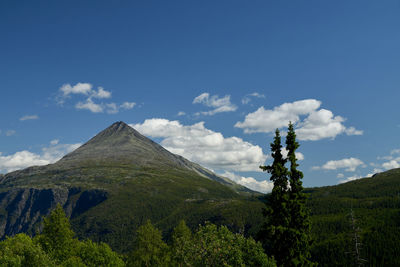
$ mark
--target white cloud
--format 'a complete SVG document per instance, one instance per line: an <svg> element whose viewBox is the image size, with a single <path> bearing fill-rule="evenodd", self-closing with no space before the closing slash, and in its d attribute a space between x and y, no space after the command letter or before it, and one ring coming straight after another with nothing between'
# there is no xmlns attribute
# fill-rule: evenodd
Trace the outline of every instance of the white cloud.
<svg viewBox="0 0 400 267"><path fill-rule="evenodd" d="M365 166L365 164L359 159L355 158L351 157L353 158L347 158L339 160L332 160L325 163L324 165L320 166L315 166L311 169L316 170L322 169L325 170L331 170L344 169L349 172L354 172L358 166Z"/></svg>
<svg viewBox="0 0 400 267"><path fill-rule="evenodd" d="M259 171L259 166L264 164L267 157L259 146L249 143L237 137L233 137L225 138L221 133L210 130L204 127L204 122L200 122L195 124L186 126L177 121L171 121L164 119L155 118L146 120L141 124L131 124L131 126L143 134L150 137L157 137L162 138L161 145L173 153L181 155L190 160L212 169L222 170L243 171Z"/></svg>
<svg viewBox="0 0 400 267"><path fill-rule="evenodd" d="M303 160L304 160L304 155L300 152L295 152L296 158L296 159L300 161ZM281 151L281 153L283 157L283 158L287 158L288 152L284 146Z"/></svg>
<svg viewBox="0 0 400 267"><path fill-rule="evenodd" d="M225 112L231 112L236 110L238 106L236 106L230 102L230 95L226 95L220 99L217 94L210 97L210 93L204 93L194 98L193 103L194 104L202 104L208 107L214 108L215 109L208 111L195 113L198 115L202 114L203 115L214 115L218 113Z"/></svg>
<svg viewBox="0 0 400 267"><path fill-rule="evenodd" d="M124 103L120 105L120 108L127 110L129 110L133 108L135 108L133 107L137 104L134 102L124 102Z"/></svg>
<svg viewBox="0 0 400 267"><path fill-rule="evenodd" d="M303 122L299 124L298 129L295 130L299 140L310 140L314 141L326 138L333 138L342 133L345 132L346 128L342 123L345 120L339 116L334 116L332 112L325 109L320 110L311 112L307 118Z"/></svg>
<svg viewBox="0 0 400 267"><path fill-rule="evenodd" d="M96 91L92 90L91 93L90 97L95 98L103 99L107 98L111 98L111 92L104 90L104 88L100 87L98 87L98 91Z"/></svg>
<svg viewBox="0 0 400 267"><path fill-rule="evenodd" d="M361 130L356 130L354 127L350 127L346 129L345 132L348 135L363 135L363 131Z"/></svg>
<svg viewBox="0 0 400 267"><path fill-rule="evenodd" d="M69 84L64 84L60 89L64 97L68 97L71 94L81 94L86 95L90 98L97 98L101 99L106 98L110 98L111 96L111 92L107 91L102 87L98 87L97 91L92 89L93 85L89 83L77 83L77 84L73 86Z"/></svg>
<svg viewBox="0 0 400 267"><path fill-rule="evenodd" d="M244 133L253 133L260 132L271 133L276 130L274 129L286 127L290 120L296 127L296 133L299 140L310 140L314 141L326 138L334 138L338 135L344 133L348 135L361 135L362 131L357 130L353 127L346 128L343 124L345 119L339 116L334 116L330 110L323 109L319 109L321 105L320 101L313 99L307 99L298 101L290 103L285 103L272 109L268 110L262 107L252 113L247 114L244 121L235 123L235 127L244 129ZM302 121L301 116L306 116Z"/></svg>
<svg viewBox="0 0 400 267"><path fill-rule="evenodd" d="M400 158L395 158L397 159L393 159L389 161L383 163L382 166L383 168L387 170L396 168L400 168Z"/></svg>
<svg viewBox="0 0 400 267"><path fill-rule="evenodd" d="M116 104L114 103L107 103L109 104L105 104L106 108L106 112L109 114L115 114L119 112L119 110Z"/></svg>
<svg viewBox="0 0 400 267"><path fill-rule="evenodd" d="M51 141L50 144L53 145L57 145L59 142L59 140L57 139L55 139Z"/></svg>
<svg viewBox="0 0 400 267"><path fill-rule="evenodd" d="M93 99L108 99L112 97L112 93L99 86L96 90L92 89L93 85L89 83L78 83L73 86L69 84L64 84L60 89L61 95L58 95L56 98L59 104L63 104L67 98L71 98L71 94L84 95L86 99L85 101L80 101L75 104L75 109L85 109L90 111L94 113L101 113L105 112L109 114L114 114L119 113L120 109L129 110L133 108L136 104L135 102L125 102L121 104L117 104L113 102L109 103L96 103Z"/></svg>
<svg viewBox="0 0 400 267"><path fill-rule="evenodd" d="M363 175L355 175L348 177L345 179L343 179L338 182L339 184L347 182L352 181L363 178L369 178L373 176L374 174L382 172L382 169L374 168L372 172L367 174L368 175L361 176ZM344 178L344 175L340 173L336 176L339 178Z"/></svg>
<svg viewBox="0 0 400 267"><path fill-rule="evenodd" d="M34 120L39 119L38 115L26 115L22 117L18 120L22 121L29 120Z"/></svg>
<svg viewBox="0 0 400 267"><path fill-rule="evenodd" d="M69 84L64 84L60 89L64 96L67 96L71 94L82 94L87 95L92 92L92 84L88 83L77 83L76 85L72 86Z"/></svg>
<svg viewBox="0 0 400 267"><path fill-rule="evenodd" d="M264 193L268 193L272 191L273 187L273 183L269 181L265 180L261 181L257 181L255 178L251 177L244 177L236 174L232 172L225 171L225 172L219 175L224 176L239 184L244 186L255 191L261 192Z"/></svg>
<svg viewBox="0 0 400 267"><path fill-rule="evenodd" d="M104 109L102 106L102 105L94 103L89 97L86 101L87 102L79 102L74 106L78 109L86 109L94 113L102 113Z"/></svg>
<svg viewBox="0 0 400 267"><path fill-rule="evenodd" d="M50 146L42 149L42 153L40 154L33 153L27 150L19 151L11 155L3 156L0 152L0 172L5 172L7 173L16 170L25 168L30 166L34 166L45 165L56 162L58 160L63 156L79 147L82 144L59 144L57 141L59 140L52 140Z"/></svg>
<svg viewBox="0 0 400 267"><path fill-rule="evenodd" d="M400 149L394 149L389 153L392 155L399 155L400 153Z"/></svg>
<svg viewBox="0 0 400 267"><path fill-rule="evenodd" d="M321 104L321 102L313 99L308 99L289 103L285 103L271 110L267 110L261 107L256 111L252 113L247 114L245 118L244 122L237 122L234 127L243 128L245 133L266 132L273 132L277 128L281 128L288 125L288 122L296 123L299 119L299 115L304 115L309 113L317 109Z"/></svg>
<svg viewBox="0 0 400 267"><path fill-rule="evenodd" d="M181 111L179 112L178 112L177 116L182 116L186 115L186 113L182 111Z"/></svg>
<svg viewBox="0 0 400 267"><path fill-rule="evenodd" d="M366 177L355 175L350 177L349 177L345 179L341 180L338 182L339 184L344 183L351 181L353 181L359 179L364 178Z"/></svg>
<svg viewBox="0 0 400 267"><path fill-rule="evenodd" d="M243 97L242 100L242 104L244 104L244 105L249 103L251 101L251 97L261 98L265 98L265 95L261 94L257 92L255 92L250 94L249 94Z"/></svg>

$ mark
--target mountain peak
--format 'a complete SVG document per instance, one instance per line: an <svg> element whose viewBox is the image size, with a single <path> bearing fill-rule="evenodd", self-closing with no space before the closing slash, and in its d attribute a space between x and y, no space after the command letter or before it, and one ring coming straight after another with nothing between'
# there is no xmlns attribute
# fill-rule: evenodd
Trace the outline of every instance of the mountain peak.
<svg viewBox="0 0 400 267"><path fill-rule="evenodd" d="M137 135L140 134L131 127L129 125L122 121L120 121L113 123L113 124L101 132L97 135L91 140L89 142L93 140L93 139L97 139L100 137L104 137L113 135L126 134L130 135L129 134Z"/></svg>
<svg viewBox="0 0 400 267"><path fill-rule="evenodd" d="M122 121L117 121L107 128L106 127L106 131L107 129L111 131L118 132L129 130L133 129L129 126L129 125Z"/></svg>
<svg viewBox="0 0 400 267"><path fill-rule="evenodd" d="M60 160L58 164L75 165L81 165L90 162L97 164L101 164L114 162L139 166L150 166L168 164L176 164L175 156L156 143L141 134L124 122L118 121L102 131L76 150L67 155Z"/></svg>

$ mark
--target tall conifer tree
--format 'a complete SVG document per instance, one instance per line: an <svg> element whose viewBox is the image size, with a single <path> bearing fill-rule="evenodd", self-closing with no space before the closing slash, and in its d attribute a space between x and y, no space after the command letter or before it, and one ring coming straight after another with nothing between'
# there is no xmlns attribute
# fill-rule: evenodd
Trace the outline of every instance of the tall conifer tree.
<svg viewBox="0 0 400 267"><path fill-rule="evenodd" d="M274 184L272 192L268 197L264 213L266 220L260 233L260 237L268 254L274 256L279 266L283 265L290 260L290 252L287 246L290 240L289 231L290 219L288 187L288 171L285 166L286 160L282 157L281 148L282 150L280 131L276 129L273 143L271 143L271 152L273 159L272 165L268 166L260 166L264 171L268 171L271 175L270 179Z"/></svg>
<svg viewBox="0 0 400 267"><path fill-rule="evenodd" d="M266 207L264 213L266 220L260 232L260 239L262 240L267 253L274 256L278 266L307 266L314 265L309 260L310 255L309 251L310 239L309 233L310 227L308 212L305 205L306 197L303 191L302 181L303 173L297 169L298 165L295 153L300 144L296 140L296 136L293 126L290 122L286 142L286 150L289 152L286 159L283 158L282 153L281 137L278 129L276 130L274 140L271 144L271 153L273 160L272 166L260 166L264 171L268 171L271 175L270 180L275 184L271 194L267 196ZM290 162L290 171L285 166L286 162Z"/></svg>
<svg viewBox="0 0 400 267"><path fill-rule="evenodd" d="M287 159L290 163L290 169L288 173L290 186L289 193L289 199L290 221L289 227L291 228L291 236L292 258L292 265L297 266L309 266L313 264L309 261L310 255L310 224L308 210L305 204L306 200L306 196L303 192L303 188L301 179L303 178L303 173L297 169L298 166L295 152L299 148L299 144L296 140L296 136L293 125L290 121L288 128L288 133L286 139L286 149L288 152Z"/></svg>

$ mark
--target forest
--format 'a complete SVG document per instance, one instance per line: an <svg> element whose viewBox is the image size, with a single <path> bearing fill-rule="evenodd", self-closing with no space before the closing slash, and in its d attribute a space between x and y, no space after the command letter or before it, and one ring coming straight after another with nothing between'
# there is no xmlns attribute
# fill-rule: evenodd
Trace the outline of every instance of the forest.
<svg viewBox="0 0 400 267"><path fill-rule="evenodd" d="M200 226L194 234L182 220L175 228L169 245L162 240L161 232L148 221L138 229L134 250L126 254L119 254L115 252L105 243L97 243L88 239L81 241L76 238L62 207L59 204L43 222L43 231L32 238L22 233L6 239L0 242L0 266L7 266L120 266L262 266L271 267L276 266L275 261L264 253L261 243L257 242L252 238L246 238L242 235L233 233L224 226L219 227L210 223Z"/></svg>

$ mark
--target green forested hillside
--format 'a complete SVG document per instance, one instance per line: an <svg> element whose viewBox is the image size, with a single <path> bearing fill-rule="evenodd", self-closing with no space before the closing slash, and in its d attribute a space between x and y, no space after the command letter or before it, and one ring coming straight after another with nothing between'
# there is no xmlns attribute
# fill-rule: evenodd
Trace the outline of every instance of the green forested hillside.
<svg viewBox="0 0 400 267"><path fill-rule="evenodd" d="M227 225L231 230L249 235L255 235L262 220L262 204L257 198L258 194L225 178L217 176L210 171L177 155L171 153L122 122L116 122L76 150L54 164L12 172L0 177L0 237L11 236L21 232L32 234L40 230L41 219L54 209L57 203L61 204L69 217L73 228L79 238L89 238L97 242L102 241L107 243L114 249L120 252L125 252L131 250L136 238L136 230L149 219L161 230L165 238L169 240L173 227L183 218L192 230L207 221L220 225Z"/></svg>
<svg viewBox="0 0 400 267"><path fill-rule="evenodd" d="M311 211L313 243L312 250L312 258L322 266L355 266L356 262L366 266L400 266L400 169L396 169L377 174L373 177L361 179L335 186L306 189L309 194L308 205ZM359 244L356 249L356 236Z"/></svg>

